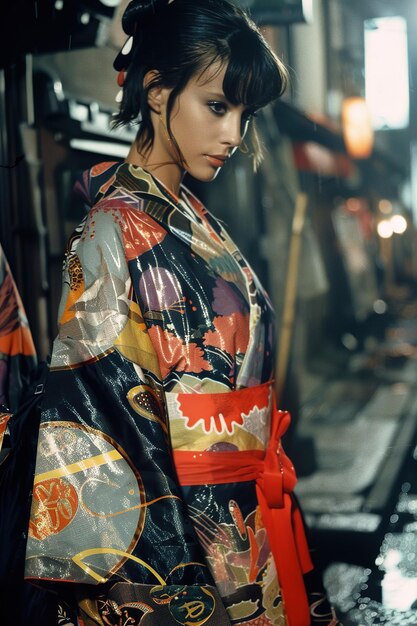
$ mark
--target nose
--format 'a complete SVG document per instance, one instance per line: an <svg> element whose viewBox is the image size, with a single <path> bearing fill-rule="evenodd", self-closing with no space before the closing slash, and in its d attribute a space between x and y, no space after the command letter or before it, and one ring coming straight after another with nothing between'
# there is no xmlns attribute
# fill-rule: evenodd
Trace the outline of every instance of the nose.
<svg viewBox="0 0 417 626"><path fill-rule="evenodd" d="M237 148L241 143L243 138L242 133L242 116L240 112L234 111L236 112L230 112L226 117L224 127L224 139L223 143L231 148Z"/></svg>

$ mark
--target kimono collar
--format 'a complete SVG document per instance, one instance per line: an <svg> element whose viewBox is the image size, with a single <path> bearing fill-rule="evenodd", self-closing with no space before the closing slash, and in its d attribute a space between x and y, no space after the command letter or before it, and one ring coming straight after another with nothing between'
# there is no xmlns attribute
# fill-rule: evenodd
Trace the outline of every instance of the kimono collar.
<svg viewBox="0 0 417 626"><path fill-rule="evenodd" d="M75 185L74 192L84 200L86 208L90 208L109 196L114 194L115 190L122 188L134 195L148 195L151 200L162 202L182 210L184 198L192 195L182 184L180 190L180 198L171 192L164 184L151 174L142 168L127 162L117 162L111 161L97 164L85 171Z"/></svg>

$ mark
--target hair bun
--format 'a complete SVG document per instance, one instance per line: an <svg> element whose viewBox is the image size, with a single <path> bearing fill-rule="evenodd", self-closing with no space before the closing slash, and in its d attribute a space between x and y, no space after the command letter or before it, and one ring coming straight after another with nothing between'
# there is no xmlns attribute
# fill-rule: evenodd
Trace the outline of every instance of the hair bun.
<svg viewBox="0 0 417 626"><path fill-rule="evenodd" d="M136 31L137 25L139 22L156 13L159 8L171 4L175 0L132 0L127 7L122 18L122 26L125 33L129 35L134 35Z"/></svg>

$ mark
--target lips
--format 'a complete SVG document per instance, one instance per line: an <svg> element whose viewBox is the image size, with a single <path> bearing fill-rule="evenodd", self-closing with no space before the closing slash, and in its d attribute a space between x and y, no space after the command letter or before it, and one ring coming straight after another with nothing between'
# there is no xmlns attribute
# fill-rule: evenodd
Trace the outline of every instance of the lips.
<svg viewBox="0 0 417 626"><path fill-rule="evenodd" d="M228 158L228 156L222 155L206 155L206 157L209 162L213 167L218 168L223 167Z"/></svg>

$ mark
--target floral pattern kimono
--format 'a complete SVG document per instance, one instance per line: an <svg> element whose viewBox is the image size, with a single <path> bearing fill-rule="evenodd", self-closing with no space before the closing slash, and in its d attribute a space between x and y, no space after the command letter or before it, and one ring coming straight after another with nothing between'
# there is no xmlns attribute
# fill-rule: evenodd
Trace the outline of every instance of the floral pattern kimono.
<svg viewBox="0 0 417 626"><path fill-rule="evenodd" d="M26 578L49 585L66 597L74 591L80 625L121 625L298 626L338 624L318 585L310 590L311 567L298 510L290 493L296 481L292 465L279 446L289 416L273 409L274 325L270 300L224 228L184 187L179 198L174 197L158 180L138 167L125 163L103 163L86 172L79 189L92 209L69 241L64 268L64 288L59 317L59 333L54 346L42 412L27 549ZM297 589L279 584L294 575ZM60 623L65 624L69 609L60 606ZM287 510L287 517L281 515L274 527L274 512ZM264 468L267 456L274 467L269 474Z"/></svg>
<svg viewBox="0 0 417 626"><path fill-rule="evenodd" d="M0 245L0 406L0 452L8 424L11 415L10 411L16 411L23 388L36 364L36 353L23 305L3 250Z"/></svg>

